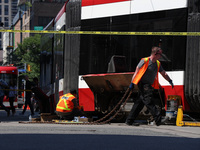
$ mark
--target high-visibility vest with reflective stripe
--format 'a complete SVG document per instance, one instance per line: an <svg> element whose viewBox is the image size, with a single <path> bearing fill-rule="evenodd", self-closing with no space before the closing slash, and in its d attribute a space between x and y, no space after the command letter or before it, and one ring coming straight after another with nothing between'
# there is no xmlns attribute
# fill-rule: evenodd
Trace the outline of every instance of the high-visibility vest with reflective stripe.
<svg viewBox="0 0 200 150"><path fill-rule="evenodd" d="M74 102L73 104L72 100L77 97L74 96L70 93L60 96L59 102L58 103L56 107L56 111L61 112L71 112L72 111L74 107Z"/></svg>
<svg viewBox="0 0 200 150"><path fill-rule="evenodd" d="M133 80L132 83L136 84L137 85L146 71L148 67L150 58L148 57L144 58L141 58L144 60L144 64L139 70L137 74ZM152 87L154 87L154 89L159 89L158 74L160 67L160 63L157 59L156 63L157 61L158 70L157 68L157 72L153 85L152 83Z"/></svg>

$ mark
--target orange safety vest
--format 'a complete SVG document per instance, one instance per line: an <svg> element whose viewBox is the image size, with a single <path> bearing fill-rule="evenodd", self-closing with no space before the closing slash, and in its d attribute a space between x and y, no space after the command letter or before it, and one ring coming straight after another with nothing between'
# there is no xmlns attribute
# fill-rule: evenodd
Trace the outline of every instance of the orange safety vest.
<svg viewBox="0 0 200 150"><path fill-rule="evenodd" d="M74 102L73 104L72 100L77 97L74 96L70 93L69 93L61 96L60 95L60 99L56 107L56 111L61 112L72 112L72 111L74 107Z"/></svg>
<svg viewBox="0 0 200 150"><path fill-rule="evenodd" d="M139 70L137 74L133 80L132 83L136 84L137 85L142 77L146 71L147 70L150 58L149 57L143 58L141 59L144 59L144 64ZM160 67L160 63L157 59L157 64L158 68L156 77L153 84L152 83L152 87L154 87L154 89L159 89L158 74Z"/></svg>

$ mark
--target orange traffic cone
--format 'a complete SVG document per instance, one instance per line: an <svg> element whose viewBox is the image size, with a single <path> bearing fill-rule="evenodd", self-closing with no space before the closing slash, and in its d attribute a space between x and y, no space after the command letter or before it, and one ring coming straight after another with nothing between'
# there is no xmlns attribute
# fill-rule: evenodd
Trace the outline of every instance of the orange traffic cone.
<svg viewBox="0 0 200 150"><path fill-rule="evenodd" d="M30 110L30 108L27 104L27 110ZM23 110L25 106L26 105L23 105Z"/></svg>

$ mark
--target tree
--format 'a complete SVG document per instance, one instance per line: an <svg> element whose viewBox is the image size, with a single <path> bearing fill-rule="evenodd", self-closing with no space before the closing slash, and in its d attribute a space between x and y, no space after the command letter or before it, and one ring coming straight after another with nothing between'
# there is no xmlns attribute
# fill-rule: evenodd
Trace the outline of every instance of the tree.
<svg viewBox="0 0 200 150"><path fill-rule="evenodd" d="M15 58L16 66L20 66L18 65L22 64L30 65L31 72L30 70L29 72L27 68L25 73L22 75L26 75L24 74L29 75L30 78L36 77L39 78L40 72L40 49L41 35L37 34L34 34L36 35L24 39L22 43L18 44L18 47L15 52Z"/></svg>

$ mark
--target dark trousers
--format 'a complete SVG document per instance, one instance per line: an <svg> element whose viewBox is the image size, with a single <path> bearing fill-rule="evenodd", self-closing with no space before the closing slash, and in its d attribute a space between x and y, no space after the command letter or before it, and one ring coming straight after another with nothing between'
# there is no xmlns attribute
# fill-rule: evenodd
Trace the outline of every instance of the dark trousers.
<svg viewBox="0 0 200 150"><path fill-rule="evenodd" d="M61 119L72 120L74 119L74 116L82 116L83 114L80 110L76 109L73 109L72 112L60 112L56 111L56 113Z"/></svg>
<svg viewBox="0 0 200 150"><path fill-rule="evenodd" d="M140 95L139 97L135 102L127 118L126 122L131 124L132 123L133 123L135 119L136 119L140 112L143 108L145 106L146 106L148 110L154 118L154 120L157 120L158 116L159 118L160 112L156 107L153 101L153 90L154 90L152 86L149 84L138 83L140 84L138 86L140 91Z"/></svg>
<svg viewBox="0 0 200 150"><path fill-rule="evenodd" d="M34 111L33 106L31 102L31 97L29 96L27 96L25 101L25 105L23 110L22 113L23 114L24 114L27 108L27 105L29 105L31 111L31 115L34 115Z"/></svg>
<svg viewBox="0 0 200 150"><path fill-rule="evenodd" d="M7 112L10 110L4 106L3 103L4 95L0 97L0 103L1 109L3 109Z"/></svg>
<svg viewBox="0 0 200 150"><path fill-rule="evenodd" d="M10 109L12 110L12 114L16 113L15 112L15 110L14 103L15 97L9 97Z"/></svg>

